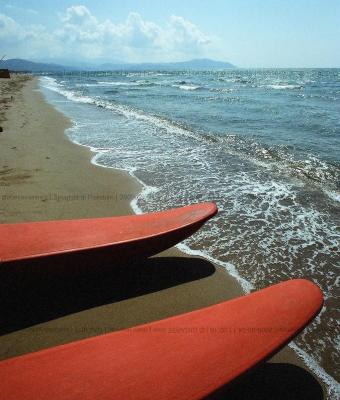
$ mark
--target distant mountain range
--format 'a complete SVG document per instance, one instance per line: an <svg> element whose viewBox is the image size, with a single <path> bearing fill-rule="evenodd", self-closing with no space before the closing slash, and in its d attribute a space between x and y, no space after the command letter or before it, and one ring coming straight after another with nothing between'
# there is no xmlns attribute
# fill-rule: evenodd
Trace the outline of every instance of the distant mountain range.
<svg viewBox="0 0 340 400"><path fill-rule="evenodd" d="M61 72L66 71L77 70L77 68L55 64L43 63L39 63L21 59L10 59L0 62L0 68L6 68L12 71L36 72Z"/></svg>
<svg viewBox="0 0 340 400"><path fill-rule="evenodd" d="M36 62L20 59L8 59L0 63L0 68L7 68L12 71L22 71L38 73L39 72L59 72L68 71L95 70L102 71L125 70L131 71L136 70L203 70L220 69L235 68L235 66L227 62L216 61L208 59L196 59L182 62L160 63L141 63L137 64L133 63L108 63L99 65L79 67L81 66L68 66L55 64Z"/></svg>

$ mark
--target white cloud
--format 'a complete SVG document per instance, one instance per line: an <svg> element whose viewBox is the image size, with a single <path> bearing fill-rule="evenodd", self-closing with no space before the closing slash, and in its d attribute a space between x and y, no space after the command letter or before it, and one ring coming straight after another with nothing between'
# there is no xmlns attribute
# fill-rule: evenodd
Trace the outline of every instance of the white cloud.
<svg viewBox="0 0 340 400"><path fill-rule="evenodd" d="M184 43L190 44L194 44L196 46L204 45L209 44L211 40L203 33L192 23L190 21L186 20L182 17L172 15L170 19L170 33L173 38L177 38L177 41Z"/></svg>
<svg viewBox="0 0 340 400"><path fill-rule="evenodd" d="M53 35L48 32L44 26L40 25L28 25L24 27L20 25L10 17L0 13L0 53L6 53L7 58L15 57L28 58L33 57L35 58L48 55L51 48L58 49L58 44Z"/></svg>
<svg viewBox="0 0 340 400"><path fill-rule="evenodd" d="M24 13L29 13L34 15L38 15L38 12L36 10L29 8L24 8L10 4L6 4L5 7L10 10L15 12Z"/></svg>
<svg viewBox="0 0 340 400"><path fill-rule="evenodd" d="M115 24L109 19L100 21L92 14L88 8L82 5L68 7L60 19L60 26L52 32L48 31L46 27L40 26L29 26L21 27L11 18L0 14L0 37L5 36L13 42L17 41L18 47L24 49L19 43L26 42L26 53L16 55L22 57L36 56L45 57L61 57L85 59L120 59L137 62L144 61L166 61L184 59L199 56L205 56L213 40L204 33L192 22L180 16L171 16L164 26L143 19L141 15L135 12L131 12L123 23Z"/></svg>
<svg viewBox="0 0 340 400"><path fill-rule="evenodd" d="M63 22L75 25L93 25L97 24L97 19L93 16L92 16L90 12L85 6L80 5L78 6L72 6L67 9L65 15L62 19Z"/></svg>
<svg viewBox="0 0 340 400"><path fill-rule="evenodd" d="M14 42L22 40L25 36L25 33L23 29L11 18L3 14L0 14L0 38L4 43L4 41L9 42Z"/></svg>

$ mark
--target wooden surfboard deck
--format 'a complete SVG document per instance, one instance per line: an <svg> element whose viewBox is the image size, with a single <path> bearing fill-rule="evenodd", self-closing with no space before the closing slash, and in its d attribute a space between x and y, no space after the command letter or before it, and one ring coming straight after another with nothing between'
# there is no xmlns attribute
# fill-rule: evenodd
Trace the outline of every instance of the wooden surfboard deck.
<svg viewBox="0 0 340 400"><path fill-rule="evenodd" d="M164 399L174 400L200 399L229 382L279 350L303 329L319 311L323 302L322 294L317 286L307 280L290 280L242 297L185 314L124 330L60 346L0 362L0 400L60 400Z"/></svg>
<svg viewBox="0 0 340 400"><path fill-rule="evenodd" d="M0 263L10 262L72 253L89 254L106 252L112 259L116 258L120 260L131 256L148 257L164 250L178 243L191 235L196 231L209 219L217 213L217 206L212 203L202 203L148 214L117 217L68 220L4 224L0 224Z"/></svg>

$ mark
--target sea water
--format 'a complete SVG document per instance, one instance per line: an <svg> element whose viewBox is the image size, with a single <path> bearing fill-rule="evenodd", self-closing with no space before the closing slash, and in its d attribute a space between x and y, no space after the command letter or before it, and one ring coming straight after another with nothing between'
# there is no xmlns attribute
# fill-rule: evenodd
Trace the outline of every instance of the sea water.
<svg viewBox="0 0 340 400"><path fill-rule="evenodd" d="M74 124L67 132L71 140L91 148L94 152L93 162L103 166L127 170L143 184L143 191L131 202L136 213L165 209L201 201L215 201L220 214L179 247L192 254L201 254L225 267L240 283L246 292L292 278L307 278L319 285L325 296L325 304L321 313L291 345L304 360L328 385L330 398L339 395L339 316L338 312L340 251L340 69L272 69L251 70L235 69L219 71L151 71L70 73L39 78L42 89L48 100L72 119Z"/></svg>

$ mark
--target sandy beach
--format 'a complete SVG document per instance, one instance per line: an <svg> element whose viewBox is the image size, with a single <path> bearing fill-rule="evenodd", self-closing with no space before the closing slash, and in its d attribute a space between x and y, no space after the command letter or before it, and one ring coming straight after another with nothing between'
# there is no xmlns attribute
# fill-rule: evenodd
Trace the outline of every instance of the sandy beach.
<svg viewBox="0 0 340 400"><path fill-rule="evenodd" d="M77 281L75 277L67 282L59 278L36 282L34 288L31 281L23 282L11 288L8 295L2 296L5 306L5 323L1 326L0 349L0 360L79 339L129 327L197 309L242 295L242 290L236 280L229 276L225 270L203 259L191 257L174 248L146 261L135 260L131 265L120 265L97 275L90 274ZM131 214L130 202L142 188L127 172L100 167L89 163L93 155L87 148L72 143L64 133L72 122L46 102L38 87L37 79L17 74L9 80L0 79L0 125L3 129L0 135L0 223L111 216ZM301 398L322 399L325 388L323 382L311 372L290 348L286 347L269 362L261 366L225 390L230 398ZM210 398L224 398L223 390Z"/></svg>

